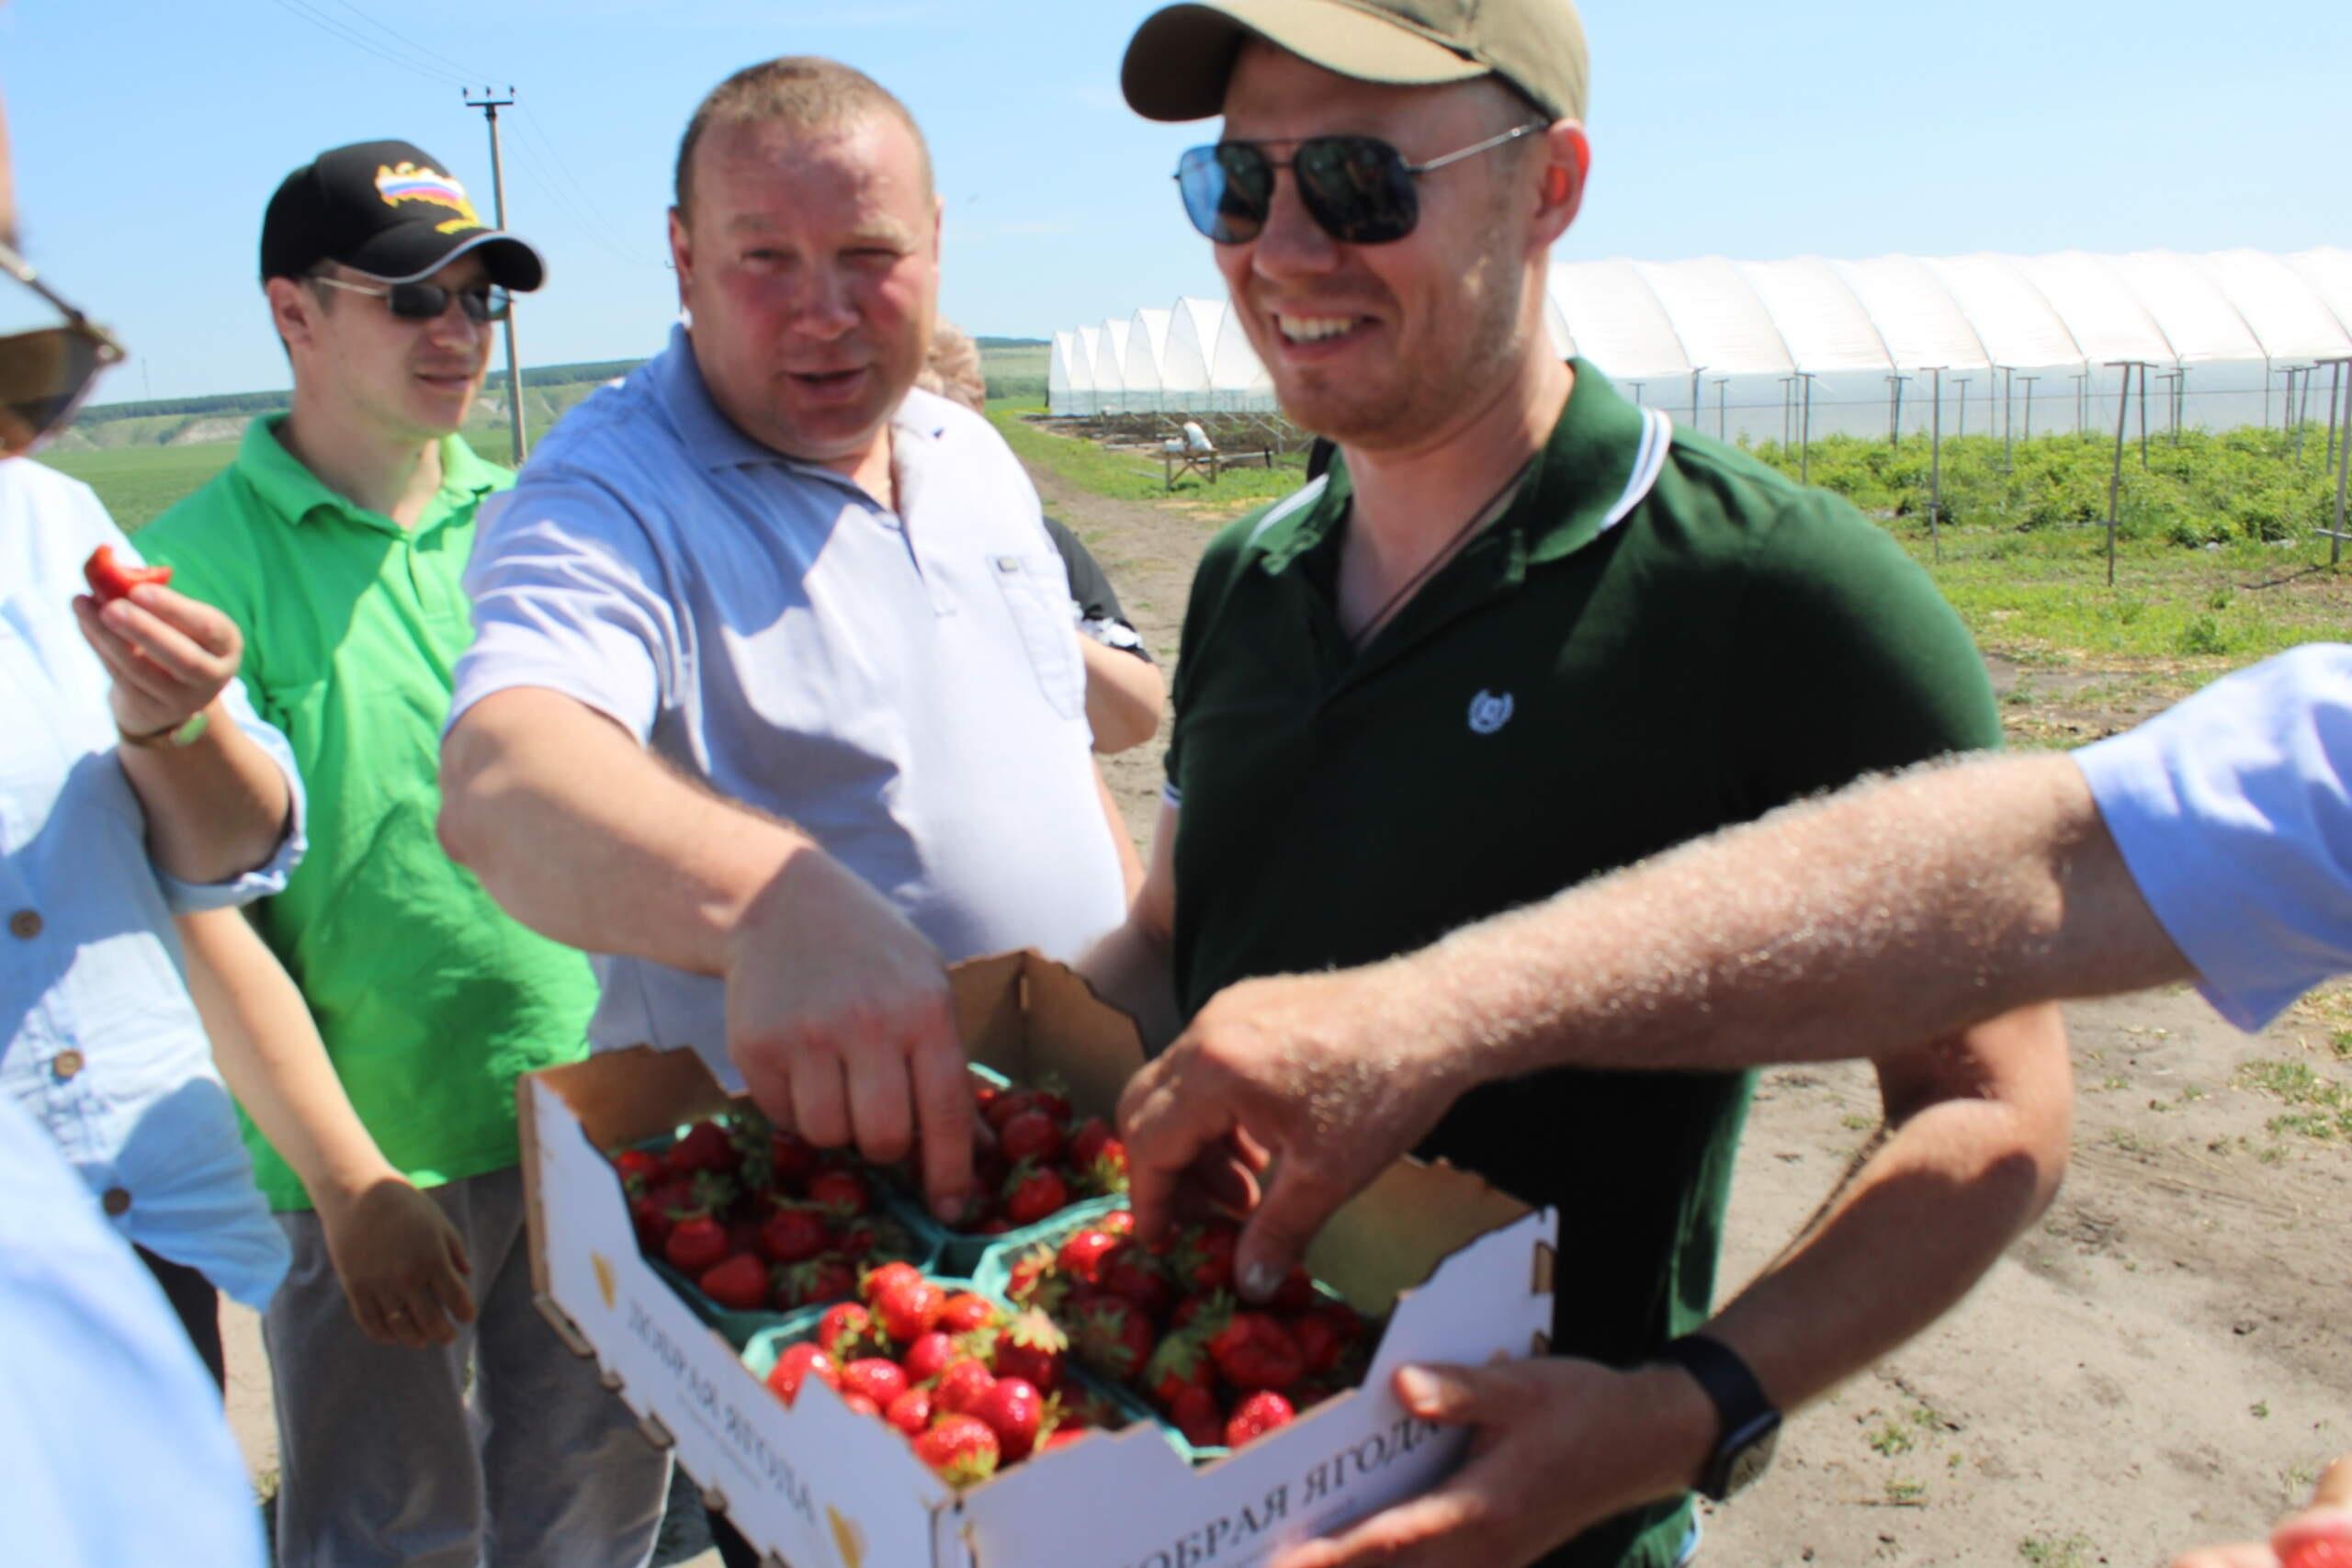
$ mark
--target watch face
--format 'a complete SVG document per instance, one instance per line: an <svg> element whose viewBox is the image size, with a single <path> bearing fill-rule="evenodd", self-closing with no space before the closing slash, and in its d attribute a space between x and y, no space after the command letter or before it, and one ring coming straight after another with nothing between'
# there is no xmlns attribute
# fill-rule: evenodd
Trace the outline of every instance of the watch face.
<svg viewBox="0 0 2352 1568"><path fill-rule="evenodd" d="M1775 1451L1780 1425L1777 1414L1758 1418L1741 1432L1734 1435L1729 1445L1732 1449L1724 1472L1724 1495L1728 1496L1741 1491L1763 1473L1769 1466Z"/></svg>

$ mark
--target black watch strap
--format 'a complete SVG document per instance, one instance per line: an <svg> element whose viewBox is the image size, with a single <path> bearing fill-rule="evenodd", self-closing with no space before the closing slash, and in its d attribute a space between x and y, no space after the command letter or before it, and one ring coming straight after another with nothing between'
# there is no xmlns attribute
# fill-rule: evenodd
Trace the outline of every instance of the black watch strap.
<svg viewBox="0 0 2352 1568"><path fill-rule="evenodd" d="M1668 1342L1658 1349L1656 1359L1681 1368L1697 1382L1714 1407L1720 1423L1715 1447L1698 1482L1698 1491L1721 1502L1753 1481L1769 1463L1781 1417L1744 1360L1727 1347L1704 1335L1691 1334Z"/></svg>

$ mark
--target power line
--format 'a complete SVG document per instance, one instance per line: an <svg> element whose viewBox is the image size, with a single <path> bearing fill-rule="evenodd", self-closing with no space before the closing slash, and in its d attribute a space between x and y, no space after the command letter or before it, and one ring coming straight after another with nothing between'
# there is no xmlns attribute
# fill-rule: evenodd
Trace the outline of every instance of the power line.
<svg viewBox="0 0 2352 1568"><path fill-rule="evenodd" d="M528 104L517 104L524 117L520 121L527 135L517 143L545 175L547 172L532 144L536 141L561 178L548 178L549 191L591 230L592 236L631 265L661 265L646 258L615 224L605 219L600 201L575 177L558 143Z"/></svg>
<svg viewBox="0 0 2352 1568"><path fill-rule="evenodd" d="M424 78L449 85L466 85L468 80L393 52L353 28L300 0L272 0L273 4L326 33L358 49L379 60Z"/></svg>
<svg viewBox="0 0 2352 1568"><path fill-rule="evenodd" d="M388 35L416 53L450 68L469 78L487 81L489 77L401 34L348 0L334 0L338 5L375 28Z"/></svg>

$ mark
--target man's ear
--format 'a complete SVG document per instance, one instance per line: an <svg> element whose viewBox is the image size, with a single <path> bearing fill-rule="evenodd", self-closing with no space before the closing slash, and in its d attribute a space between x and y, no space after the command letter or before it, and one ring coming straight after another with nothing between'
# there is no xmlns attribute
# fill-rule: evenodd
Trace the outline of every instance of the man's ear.
<svg viewBox="0 0 2352 1568"><path fill-rule="evenodd" d="M686 220L679 208L673 206L668 209L668 233L673 270L676 274L680 307L684 309L688 307L688 292L693 265L691 241Z"/></svg>
<svg viewBox="0 0 2352 1568"><path fill-rule="evenodd" d="M323 304L305 283L290 277L273 277L265 283L265 292L274 327L289 352L299 344L307 346L315 338L317 319L324 309Z"/></svg>
<svg viewBox="0 0 2352 1568"><path fill-rule="evenodd" d="M1534 240L1547 246L1566 233L1580 211L1590 165L1590 147L1581 122L1565 119L1553 124L1544 134Z"/></svg>

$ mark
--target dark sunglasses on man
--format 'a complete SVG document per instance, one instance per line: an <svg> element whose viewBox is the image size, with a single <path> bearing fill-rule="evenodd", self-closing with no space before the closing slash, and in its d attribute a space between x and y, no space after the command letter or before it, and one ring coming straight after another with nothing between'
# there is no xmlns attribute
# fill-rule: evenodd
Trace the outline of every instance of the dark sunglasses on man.
<svg viewBox="0 0 2352 1568"><path fill-rule="evenodd" d="M1258 237L1271 210L1276 169L1290 168L1307 213L1326 233L1347 244L1380 244L1403 240L1418 226L1419 209L1417 177L1546 129L1542 123L1530 123L1416 165L1387 142L1366 135L1329 135L1298 140L1287 163L1272 160L1262 143L1235 141L1191 149L1182 154L1175 175L1191 221L1203 235L1220 244L1245 243Z"/></svg>
<svg viewBox="0 0 2352 1568"><path fill-rule="evenodd" d="M34 268L8 245L0 243L0 269L30 289L66 319L62 325L0 337L0 457L18 457L68 421L90 391L99 372L127 356L119 340L40 281Z"/></svg>
<svg viewBox="0 0 2352 1568"><path fill-rule="evenodd" d="M504 320L512 305L506 289L485 284L454 291L436 284L419 282L360 284L316 273L309 280L323 286L384 299L391 316L408 321L435 321L446 312L453 297L467 318L479 325Z"/></svg>

